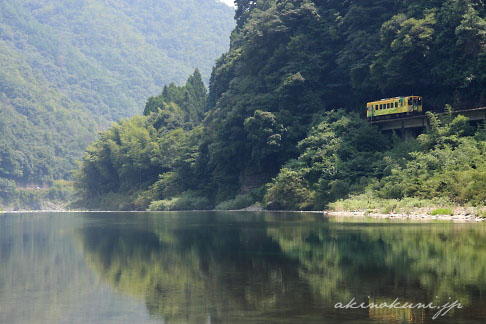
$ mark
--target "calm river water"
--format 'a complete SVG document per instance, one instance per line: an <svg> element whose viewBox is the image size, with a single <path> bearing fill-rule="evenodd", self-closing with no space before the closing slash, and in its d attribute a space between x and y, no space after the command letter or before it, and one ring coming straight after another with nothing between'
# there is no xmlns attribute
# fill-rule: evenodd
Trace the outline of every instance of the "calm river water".
<svg viewBox="0 0 486 324"><path fill-rule="evenodd" d="M342 219L328 218L321 214L245 212L183 212L179 213L68 213L0 214L0 323L329 323L486 323L486 224L471 224L380 222L363 219ZM356 309L335 307L350 305L353 298L357 303L391 305L398 298L398 303L424 303L439 307L458 299L463 308L452 307L446 315L431 319L438 310L386 308Z"/></svg>

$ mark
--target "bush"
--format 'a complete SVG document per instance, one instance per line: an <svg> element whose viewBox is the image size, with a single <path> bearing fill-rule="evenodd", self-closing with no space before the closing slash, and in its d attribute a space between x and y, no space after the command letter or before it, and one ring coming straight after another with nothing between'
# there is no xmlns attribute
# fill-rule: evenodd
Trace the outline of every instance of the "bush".
<svg viewBox="0 0 486 324"><path fill-rule="evenodd" d="M296 210L309 209L312 205L314 199L314 195L308 188L308 184L297 171L295 171L285 168L283 168L273 182L269 185L267 193L265 197L266 208L273 210Z"/></svg>
<svg viewBox="0 0 486 324"><path fill-rule="evenodd" d="M87 206L91 208L96 205L96 209L103 210L132 210L133 208L132 204L130 203L132 199L131 199L130 195L123 193L115 193L111 192L105 195L104 195L102 199L98 201L93 201L93 204Z"/></svg>
<svg viewBox="0 0 486 324"><path fill-rule="evenodd" d="M255 203L263 201L266 193L266 186L264 185L250 191L248 194L242 194L238 195L233 199L228 200L220 203L214 208L217 210L236 210L245 208L254 205Z"/></svg>
<svg viewBox="0 0 486 324"><path fill-rule="evenodd" d="M449 208L439 208L431 211L431 214L432 216L437 215L451 215L451 216L455 213Z"/></svg>
<svg viewBox="0 0 486 324"><path fill-rule="evenodd" d="M7 179L1 178L0 179L0 199L7 201L11 199L15 196L16 190L16 185L15 181Z"/></svg>
<svg viewBox="0 0 486 324"><path fill-rule="evenodd" d="M204 197L198 196L198 194L193 191L187 191L183 193L178 197L175 197L170 199L153 201L149 204L148 210L153 211L166 211L189 210L204 210L211 209L211 205L208 199Z"/></svg>
<svg viewBox="0 0 486 324"><path fill-rule="evenodd" d="M245 208L252 205L256 202L250 195L238 195L233 199L222 202L215 207L216 210L236 210Z"/></svg>
<svg viewBox="0 0 486 324"><path fill-rule="evenodd" d="M401 199L388 199L380 198L375 191L368 190L364 193L359 195L354 195L346 199L342 199L329 204L331 210L353 211L360 210L368 210L377 211L385 213L396 212L408 212L415 208L420 208L442 206L452 206L453 204L449 199L445 198L422 199L414 197L408 197Z"/></svg>
<svg viewBox="0 0 486 324"><path fill-rule="evenodd" d="M47 191L47 198L52 201L59 201L66 202L72 200L74 193L74 189L73 182L62 180L58 180L54 182L54 184Z"/></svg>

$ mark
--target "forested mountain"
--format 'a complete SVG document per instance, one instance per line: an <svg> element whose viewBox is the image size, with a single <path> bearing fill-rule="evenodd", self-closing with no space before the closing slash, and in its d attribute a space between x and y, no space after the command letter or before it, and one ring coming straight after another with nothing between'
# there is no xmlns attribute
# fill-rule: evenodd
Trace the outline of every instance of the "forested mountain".
<svg viewBox="0 0 486 324"><path fill-rule="evenodd" d="M176 156L157 176L140 181L128 191L113 181L120 172L113 160L125 158L124 166L134 159L128 154L110 154L98 148L110 144L103 140L93 146L84 160L80 189L86 201L93 202L96 195L109 193L110 201L117 195L125 204L119 208L146 208L151 201L151 209L202 208L240 206L262 199L267 188L265 199L269 207L280 208L312 208L361 190L373 179L379 179L391 170L386 164L394 157L407 160L409 151L436 149L436 136L432 144L416 143L407 147L405 155L387 153L395 144L358 118L363 115L366 102L378 98L415 94L423 96L426 110L443 110L445 104L452 104L455 108L474 107L486 104L486 7L483 0L410 1L394 0L349 1L335 0L319 1L303 0L237 0L236 27L232 33L230 50L220 57L212 71L205 118L199 127L179 129L179 137L186 139L171 150ZM151 110L151 114L143 119L145 129L160 129L152 121L159 115L171 115L170 110L159 104L160 111ZM472 135L449 126L439 132L441 138L458 137ZM157 147L169 147L167 134L160 132L150 140ZM97 183L114 184L108 191L100 187ZM289 197L297 197L291 205L281 205ZM145 165L154 155L147 151ZM340 112L325 113L335 108L345 108ZM278 175L269 187L265 185Z"/></svg>
<svg viewBox="0 0 486 324"><path fill-rule="evenodd" d="M141 112L147 97L158 94L164 85L170 82L182 83L198 66L204 78L208 79L215 59L228 48L228 37L233 27L233 9L215 0L68 0L7 0L0 3L0 185L10 187L17 185L48 183L54 179L68 178L85 148L96 136L97 131L106 129L112 122Z"/></svg>

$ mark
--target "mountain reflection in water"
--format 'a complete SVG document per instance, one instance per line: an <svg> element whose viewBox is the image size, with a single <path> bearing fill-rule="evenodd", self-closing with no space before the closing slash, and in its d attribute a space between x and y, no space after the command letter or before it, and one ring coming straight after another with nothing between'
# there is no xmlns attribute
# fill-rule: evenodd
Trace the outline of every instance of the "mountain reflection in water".
<svg viewBox="0 0 486 324"><path fill-rule="evenodd" d="M107 213L24 215L0 215L0 323L31 322L90 322L217 323L484 323L486 319L486 226L479 224L369 222L365 219L331 219L321 214L246 212L180 212L176 213ZM433 310L367 309L337 309L333 306L339 302L345 304L353 298L360 302L391 302L397 298L402 302L443 304L458 299L465 308L452 310L446 315L433 321Z"/></svg>

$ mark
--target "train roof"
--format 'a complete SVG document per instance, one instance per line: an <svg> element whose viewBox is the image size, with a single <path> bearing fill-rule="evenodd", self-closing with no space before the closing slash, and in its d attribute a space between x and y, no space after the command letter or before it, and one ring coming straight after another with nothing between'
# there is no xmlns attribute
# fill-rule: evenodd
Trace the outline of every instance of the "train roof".
<svg viewBox="0 0 486 324"><path fill-rule="evenodd" d="M400 96L389 98L387 98L371 101L367 103L374 103L384 101L396 99L400 99L404 98L413 97L419 98L422 96L416 96L413 95L409 96Z"/></svg>

